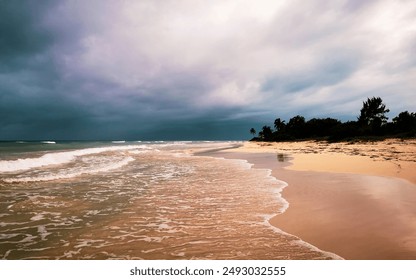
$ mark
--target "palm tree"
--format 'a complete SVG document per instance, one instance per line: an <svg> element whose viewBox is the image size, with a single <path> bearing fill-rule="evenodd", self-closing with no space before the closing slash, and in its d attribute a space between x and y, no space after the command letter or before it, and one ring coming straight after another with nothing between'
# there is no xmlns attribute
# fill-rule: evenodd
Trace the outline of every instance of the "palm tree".
<svg viewBox="0 0 416 280"><path fill-rule="evenodd" d="M270 126L263 126L262 131L258 134L260 135L260 133L261 133L263 140L270 141L272 138L272 131Z"/></svg>
<svg viewBox="0 0 416 280"><path fill-rule="evenodd" d="M252 129L251 127L250 132L253 136L256 134L256 130L253 128Z"/></svg>
<svg viewBox="0 0 416 280"><path fill-rule="evenodd" d="M277 118L274 122L274 127L276 131L284 131L284 130L286 126L284 119L283 121L279 118Z"/></svg>

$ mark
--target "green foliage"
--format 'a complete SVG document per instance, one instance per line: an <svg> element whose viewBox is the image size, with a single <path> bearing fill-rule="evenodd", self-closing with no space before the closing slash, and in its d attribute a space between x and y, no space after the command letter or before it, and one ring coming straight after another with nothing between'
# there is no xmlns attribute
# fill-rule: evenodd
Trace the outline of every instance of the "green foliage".
<svg viewBox="0 0 416 280"><path fill-rule="evenodd" d="M362 132L357 122L353 121L348 121L350 122L341 123L341 121L338 125L334 126L331 130L331 133L328 134L328 140L330 141L334 141L349 140L352 138L358 137L364 134Z"/></svg>
<svg viewBox="0 0 416 280"><path fill-rule="evenodd" d="M329 118L320 119L316 118L306 121L303 116L297 115L290 119L287 123L279 117L274 122L274 131L268 126L264 126L259 133L259 138L254 138L255 140L270 141L286 141L308 139L326 139L330 141L337 141L353 139L355 138L382 137L394 136L399 137L416 136L416 113L410 113L407 111L400 113L397 117L393 118L393 122L387 122L388 118L386 115L389 111L380 97L373 97L364 102L357 121L350 121L343 123L337 119ZM253 128L249 131L254 135L256 130Z"/></svg>
<svg viewBox="0 0 416 280"><path fill-rule="evenodd" d="M380 97L373 97L366 100L368 101L363 102L363 106L360 111L360 115L358 119L359 124L363 126L366 129L373 133L379 133L381 126L387 122L387 118L385 114L391 110L387 109L385 105Z"/></svg>
<svg viewBox="0 0 416 280"><path fill-rule="evenodd" d="M281 132L285 130L286 126L284 119L283 121L279 118L277 118L274 122L274 127L276 131L280 131Z"/></svg>
<svg viewBox="0 0 416 280"><path fill-rule="evenodd" d="M311 137L323 137L334 134L334 129L342 123L339 120L331 118L327 118L323 119L313 118L306 123L305 132L305 133Z"/></svg>
<svg viewBox="0 0 416 280"><path fill-rule="evenodd" d="M407 132L415 132L416 130L416 113L410 113L407 111L405 111L400 113L397 117L393 118L393 122L395 125L396 130L400 133Z"/></svg>
<svg viewBox="0 0 416 280"><path fill-rule="evenodd" d="M270 126L263 126L262 130L263 131L259 132L259 137L264 140L267 141L273 140L272 139L272 130Z"/></svg>
<svg viewBox="0 0 416 280"><path fill-rule="evenodd" d="M286 129L289 134L294 136L296 138L303 138L305 135L305 129L304 131L305 125L305 118L302 116L298 115L290 119L287 125Z"/></svg>

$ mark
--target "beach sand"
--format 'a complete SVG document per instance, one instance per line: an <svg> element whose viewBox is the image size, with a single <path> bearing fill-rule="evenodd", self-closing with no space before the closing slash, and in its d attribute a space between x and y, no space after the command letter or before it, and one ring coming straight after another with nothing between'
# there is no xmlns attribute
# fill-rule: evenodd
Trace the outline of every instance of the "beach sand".
<svg viewBox="0 0 416 280"><path fill-rule="evenodd" d="M288 183L288 187L284 189L282 195L289 203L289 207L283 214L277 215L270 220L271 224L290 234L297 236L322 250L332 252L346 259L416 259L416 171L416 140L403 141L394 139L380 142L338 143L310 142L257 143L249 142L237 149L213 153L214 155L229 158L243 158L254 164L254 168L270 168L275 177Z"/></svg>

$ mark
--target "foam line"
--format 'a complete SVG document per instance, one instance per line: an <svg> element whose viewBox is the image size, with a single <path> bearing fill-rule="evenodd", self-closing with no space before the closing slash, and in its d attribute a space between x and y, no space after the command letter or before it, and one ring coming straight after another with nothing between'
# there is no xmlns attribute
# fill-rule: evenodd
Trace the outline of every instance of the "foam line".
<svg viewBox="0 0 416 280"><path fill-rule="evenodd" d="M14 160L6 160L0 161L0 172L12 172L28 170L35 168L51 165L57 165L64 164L70 162L74 160L78 157L93 154L95 154L112 151L121 151L137 149L149 149L149 147L145 145L130 145L128 146L115 146L95 148L81 149L72 151L48 153L36 158L26 158Z"/></svg>

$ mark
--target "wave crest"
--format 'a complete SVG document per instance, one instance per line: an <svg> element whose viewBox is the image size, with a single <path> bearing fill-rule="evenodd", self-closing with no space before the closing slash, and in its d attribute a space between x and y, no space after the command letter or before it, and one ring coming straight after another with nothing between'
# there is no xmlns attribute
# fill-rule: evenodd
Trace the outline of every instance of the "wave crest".
<svg viewBox="0 0 416 280"><path fill-rule="evenodd" d="M71 151L59 152L48 153L36 158L26 158L14 160L6 160L0 161L0 172L16 172L29 170L35 168L47 166L52 165L58 165L68 163L75 160L77 157L107 152L132 150L139 149L151 149L145 145L130 145L128 146L114 146L95 148L91 148L75 150Z"/></svg>

